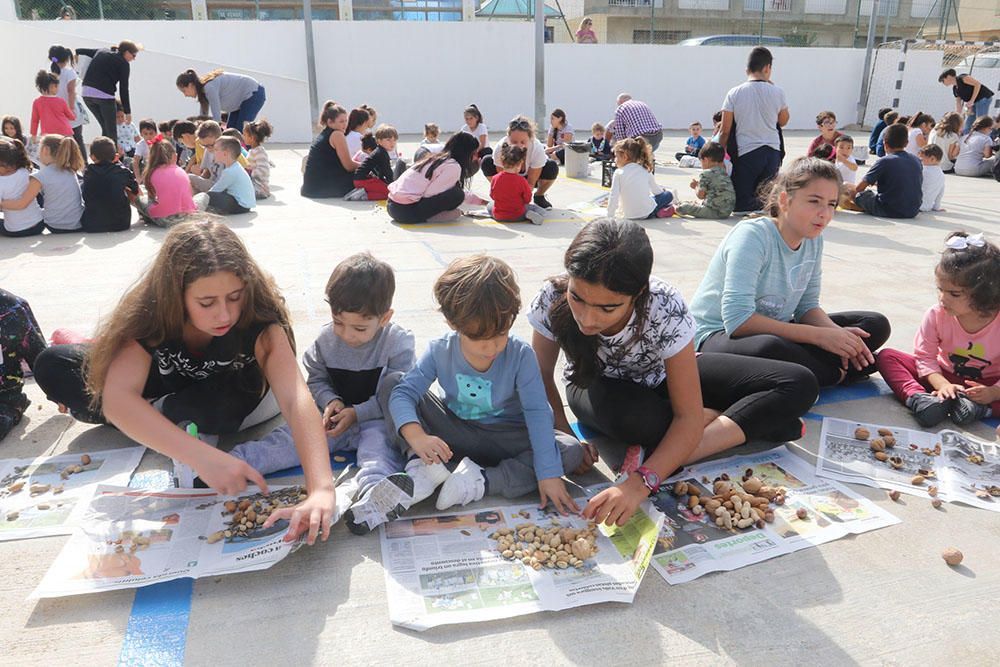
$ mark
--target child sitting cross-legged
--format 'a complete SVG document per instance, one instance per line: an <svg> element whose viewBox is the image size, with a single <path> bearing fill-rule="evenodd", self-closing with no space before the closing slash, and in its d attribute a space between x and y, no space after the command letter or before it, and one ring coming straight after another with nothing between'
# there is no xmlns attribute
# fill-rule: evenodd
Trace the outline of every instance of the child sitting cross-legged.
<svg viewBox="0 0 1000 667"><path fill-rule="evenodd" d="M614 144L613 148L616 165L607 206L608 218L622 217L629 219L668 218L674 214L673 200L675 194L656 182L653 173L653 159L651 147L642 137L625 139ZM619 208L623 212L619 217Z"/></svg>
<svg viewBox="0 0 1000 667"><path fill-rule="evenodd" d="M919 212L922 201L922 165L916 157L905 150L909 140L907 126L897 123L886 128L884 135L884 148L886 155L871 167L855 189L854 206L845 203L844 208L863 211L871 215L892 218L914 218ZM872 185L877 185L877 193L867 189Z"/></svg>
<svg viewBox="0 0 1000 667"><path fill-rule="evenodd" d="M84 203L83 213L80 222L84 232L114 232L128 230L131 224L131 212L130 201L138 195L138 185L135 177L120 162L116 161L116 149L114 141L106 137L98 137L90 144L91 162L85 169L81 190ZM149 146L144 140L141 144Z"/></svg>
<svg viewBox="0 0 1000 667"><path fill-rule="evenodd" d="M440 141L440 127L435 123L426 123L424 126L424 136L414 155L414 164L420 161L429 154L440 153L444 147L444 143Z"/></svg>
<svg viewBox="0 0 1000 667"><path fill-rule="evenodd" d="M386 521L394 519L404 506L410 507L412 483L402 471L405 460L393 437L389 437L383 417L389 395L402 376L413 367L415 356L414 336L411 332L391 321L395 282L392 267L367 253L360 253L347 258L335 267L326 285L326 299L331 308L332 322L324 325L315 341L304 355L308 387L322 415L329 451L357 451L358 473L350 482L337 487L337 507L344 515L348 527L354 534L364 534ZM299 465L299 458L290 428L285 424L261 440L237 445L231 453L263 474Z"/></svg>
<svg viewBox="0 0 1000 667"><path fill-rule="evenodd" d="M139 198L134 202L141 216L147 223L162 227L170 227L187 219L189 215L197 210L194 202L188 177L177 163L177 156L173 143L161 137L155 139L149 147L149 160L142 178L142 183L146 190L147 196Z"/></svg>
<svg viewBox="0 0 1000 667"><path fill-rule="evenodd" d="M941 204L945 188L945 175L940 165L944 154L942 148L935 144L928 143L919 149L918 156L922 164L922 198L921 211L942 211Z"/></svg>
<svg viewBox="0 0 1000 667"><path fill-rule="evenodd" d="M714 141L710 141L701 150L699 154L703 170L699 178L691 181L691 188L696 190L697 196L701 199L701 203L682 203L677 208L677 214L709 219L727 219L732 213L736 197L732 182L726 171L724 164L726 152L722 145Z"/></svg>
<svg viewBox="0 0 1000 667"><path fill-rule="evenodd" d="M242 134L244 142L249 149L247 159L249 164L251 179L253 183L256 199L267 199L270 195L270 189L269 180L271 165L268 155L262 144L271 136L273 129L270 123L266 120L245 121Z"/></svg>
<svg viewBox="0 0 1000 667"><path fill-rule="evenodd" d="M544 219L545 210L532 203L532 190L527 181L520 175L526 156L526 150L522 147L503 143L499 152L499 163L502 169L491 178L490 196L493 201L488 204L487 211L495 220L504 222L528 219L532 224L541 225Z"/></svg>
<svg viewBox="0 0 1000 667"><path fill-rule="evenodd" d="M442 486L435 506L440 510L467 504L492 494L514 499L538 488L543 506L550 501L560 513L578 510L562 479L564 470L575 471L584 463L584 449L576 439L556 430L536 358L529 344L509 333L520 307L519 289L512 269L500 259L481 255L454 260L436 282L433 293L452 332L432 341L416 365L393 391L390 401L391 423L411 456L405 469L413 481L413 503L429 497L438 486ZM435 381L443 388L444 398L428 390Z"/></svg>
<svg viewBox="0 0 1000 667"><path fill-rule="evenodd" d="M246 213L256 207L256 200L253 182L246 170L238 161L242 153L242 147L238 139L228 136L223 136L216 140L213 160L224 168L208 192L197 195L196 204L201 208L217 214L226 215Z"/></svg>
<svg viewBox="0 0 1000 667"><path fill-rule="evenodd" d="M348 201L385 201L388 197L388 184L392 183L398 176L393 169L390 157L395 151L398 135L397 129L389 125L382 124L374 131L374 138L377 145L373 151L366 156L354 175L354 190L345 195L344 199Z"/></svg>

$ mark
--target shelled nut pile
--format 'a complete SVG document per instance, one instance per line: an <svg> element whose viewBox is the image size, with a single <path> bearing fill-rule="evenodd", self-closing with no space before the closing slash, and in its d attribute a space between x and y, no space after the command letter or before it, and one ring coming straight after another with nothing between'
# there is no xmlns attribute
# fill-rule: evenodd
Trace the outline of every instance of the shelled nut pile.
<svg viewBox="0 0 1000 667"><path fill-rule="evenodd" d="M208 535L206 541L211 544L236 537L248 538L252 536L254 532L260 529L272 512L282 508L292 507L308 498L305 489L300 486L291 486L268 494L258 493L225 502L223 506L223 516L228 516L228 527Z"/></svg>
<svg viewBox="0 0 1000 667"><path fill-rule="evenodd" d="M520 524L513 528L499 528L488 536L496 542L496 548L502 558L513 561L517 560L537 571L545 567L552 569L582 568L587 560L598 552L596 523L590 522L585 529L565 527L555 524L547 528L531 523Z"/></svg>

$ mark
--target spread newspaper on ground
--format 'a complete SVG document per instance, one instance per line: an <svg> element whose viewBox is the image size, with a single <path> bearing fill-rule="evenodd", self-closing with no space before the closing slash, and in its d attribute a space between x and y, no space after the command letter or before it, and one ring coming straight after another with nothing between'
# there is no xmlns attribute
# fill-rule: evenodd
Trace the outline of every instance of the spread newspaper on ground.
<svg viewBox="0 0 1000 667"><path fill-rule="evenodd" d="M859 423L826 417L823 423L816 473L823 477L888 489L926 498L934 495L944 501L954 501L993 511L1000 511L1000 446L949 429L931 433L899 427Z"/></svg>
<svg viewBox="0 0 1000 667"><path fill-rule="evenodd" d="M755 455L739 456L693 465L666 481L652 502L666 516L651 565L671 584L685 583L711 572L732 570L848 536L900 523L898 518L839 484L818 478L810 465L783 446ZM741 498L754 498L745 512L749 518L742 518L743 500L729 511L733 490L724 491L726 484L746 485L746 490L755 489L753 494L739 492ZM718 506L727 510L732 520L726 521L722 513L716 514ZM718 487L722 494L715 493L717 481L726 483Z"/></svg>
<svg viewBox="0 0 1000 667"><path fill-rule="evenodd" d="M125 485L146 451L145 447L130 447L96 452L66 454L28 459L0 459L0 541L69 534L79 522L80 516L99 484Z"/></svg>
<svg viewBox="0 0 1000 667"><path fill-rule="evenodd" d="M289 527L285 520L263 529L265 518L273 509L298 503L304 494L300 486L272 486L267 496L252 489L238 496L228 497L204 489L175 489L156 491L101 485L84 511L80 524L30 597L56 597L137 587L184 577L194 578L265 569L270 567L297 549L299 542L287 543L283 539Z"/></svg>
<svg viewBox="0 0 1000 667"><path fill-rule="evenodd" d="M648 565L663 517L647 502L625 526L610 528L593 524L578 516L565 516L530 505L501 507L450 514L401 519L382 526L381 541L391 623L420 631L443 624L476 622L605 602L631 603Z"/></svg>

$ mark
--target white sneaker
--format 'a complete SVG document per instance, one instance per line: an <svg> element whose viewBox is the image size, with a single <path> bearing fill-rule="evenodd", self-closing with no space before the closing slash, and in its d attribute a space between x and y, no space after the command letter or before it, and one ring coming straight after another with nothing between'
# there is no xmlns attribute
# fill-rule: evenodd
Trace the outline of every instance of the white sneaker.
<svg viewBox="0 0 1000 667"><path fill-rule="evenodd" d="M367 194L364 188L355 188L344 196L344 201L367 201Z"/></svg>
<svg viewBox="0 0 1000 667"><path fill-rule="evenodd" d="M525 216L531 224L536 225L542 225L544 220L544 215L534 211L528 211L525 214Z"/></svg>
<svg viewBox="0 0 1000 667"><path fill-rule="evenodd" d="M406 464L405 471L413 481L413 486L411 506L431 496L437 488L449 478L451 474L441 462L430 465L425 464L420 458L414 457Z"/></svg>
<svg viewBox="0 0 1000 667"><path fill-rule="evenodd" d="M331 520L331 525L336 523L352 505L356 496L358 490L357 475L337 485L335 489L335 509L334 514Z"/></svg>
<svg viewBox="0 0 1000 667"><path fill-rule="evenodd" d="M483 498L485 489L485 480L482 468L466 456L459 464L444 483L439 493L436 503L437 510L445 510L455 505L464 505Z"/></svg>
<svg viewBox="0 0 1000 667"><path fill-rule="evenodd" d="M380 480L368 489L344 514L345 523L350 531L357 535L367 534L383 523L394 520L412 504L412 496L413 480L405 473L395 473Z"/></svg>

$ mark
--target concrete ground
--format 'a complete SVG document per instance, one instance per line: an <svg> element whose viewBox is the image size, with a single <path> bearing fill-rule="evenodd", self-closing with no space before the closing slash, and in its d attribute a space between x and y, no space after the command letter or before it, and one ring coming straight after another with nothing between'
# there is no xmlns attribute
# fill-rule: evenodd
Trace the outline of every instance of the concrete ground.
<svg viewBox="0 0 1000 667"><path fill-rule="evenodd" d="M892 504L879 489L853 486L904 520L898 525L671 588L651 569L631 606L606 604L487 623L447 626L420 633L395 629L389 621L378 535L355 537L338 523L328 544L303 549L268 571L195 581L189 619L179 618L184 661L193 665L292 664L768 664L996 664L1000 658L995 608L1000 592L1000 515L951 503L934 512L928 503L908 496ZM560 178L549 195L556 208L542 227L468 219L445 225L401 226L393 224L380 204L304 200L298 196L303 147L272 146L274 196L253 213L229 219L259 262L276 277L291 310L301 351L329 317L323 299L324 282L337 260L366 248L397 267L396 320L416 332L418 349L446 328L430 297L432 282L452 258L482 250L503 257L516 268L527 303L546 277L559 271L564 249L586 220L562 207L600 195L600 173L583 180ZM830 311L856 308L877 309L889 316L895 328L889 345L908 350L922 314L936 299L932 270L946 233L961 228L1000 239L996 215L1000 183L950 176L944 201L947 211L898 222L841 211L826 233L823 304ZM115 664L121 654L135 594L134 590L40 601L25 600L67 539L55 537L0 544L0 665ZM61 326L88 333L153 257L165 232L138 224L127 232L111 235L72 235L0 240L0 286L29 300L46 334ZM21 457L126 446L131 443L114 429L82 425L57 412L30 380L26 389L33 403L21 425L0 443L0 457ZM643 222L657 251L655 272L691 298L717 244L736 222L674 219ZM815 414L916 427L906 410L885 394L872 398L825 403L813 409ZM136 624L128 636L133 651L121 663L171 664L181 653L135 653L135 641L156 640L157 626ZM662 166L656 178L688 198L695 171ZM814 419L795 450L814 462L820 423ZM965 568L949 569L938 554L951 544L965 552ZM788 136L789 155L803 154L811 135ZM149 451L139 470L168 468L167 459ZM683 145L682 133L670 133L660 152L665 158ZM978 423L970 431L992 441L993 429ZM521 316L514 332L529 337L531 328ZM473 185L483 195L489 190L481 174ZM402 151L411 155L416 142L411 137Z"/></svg>

